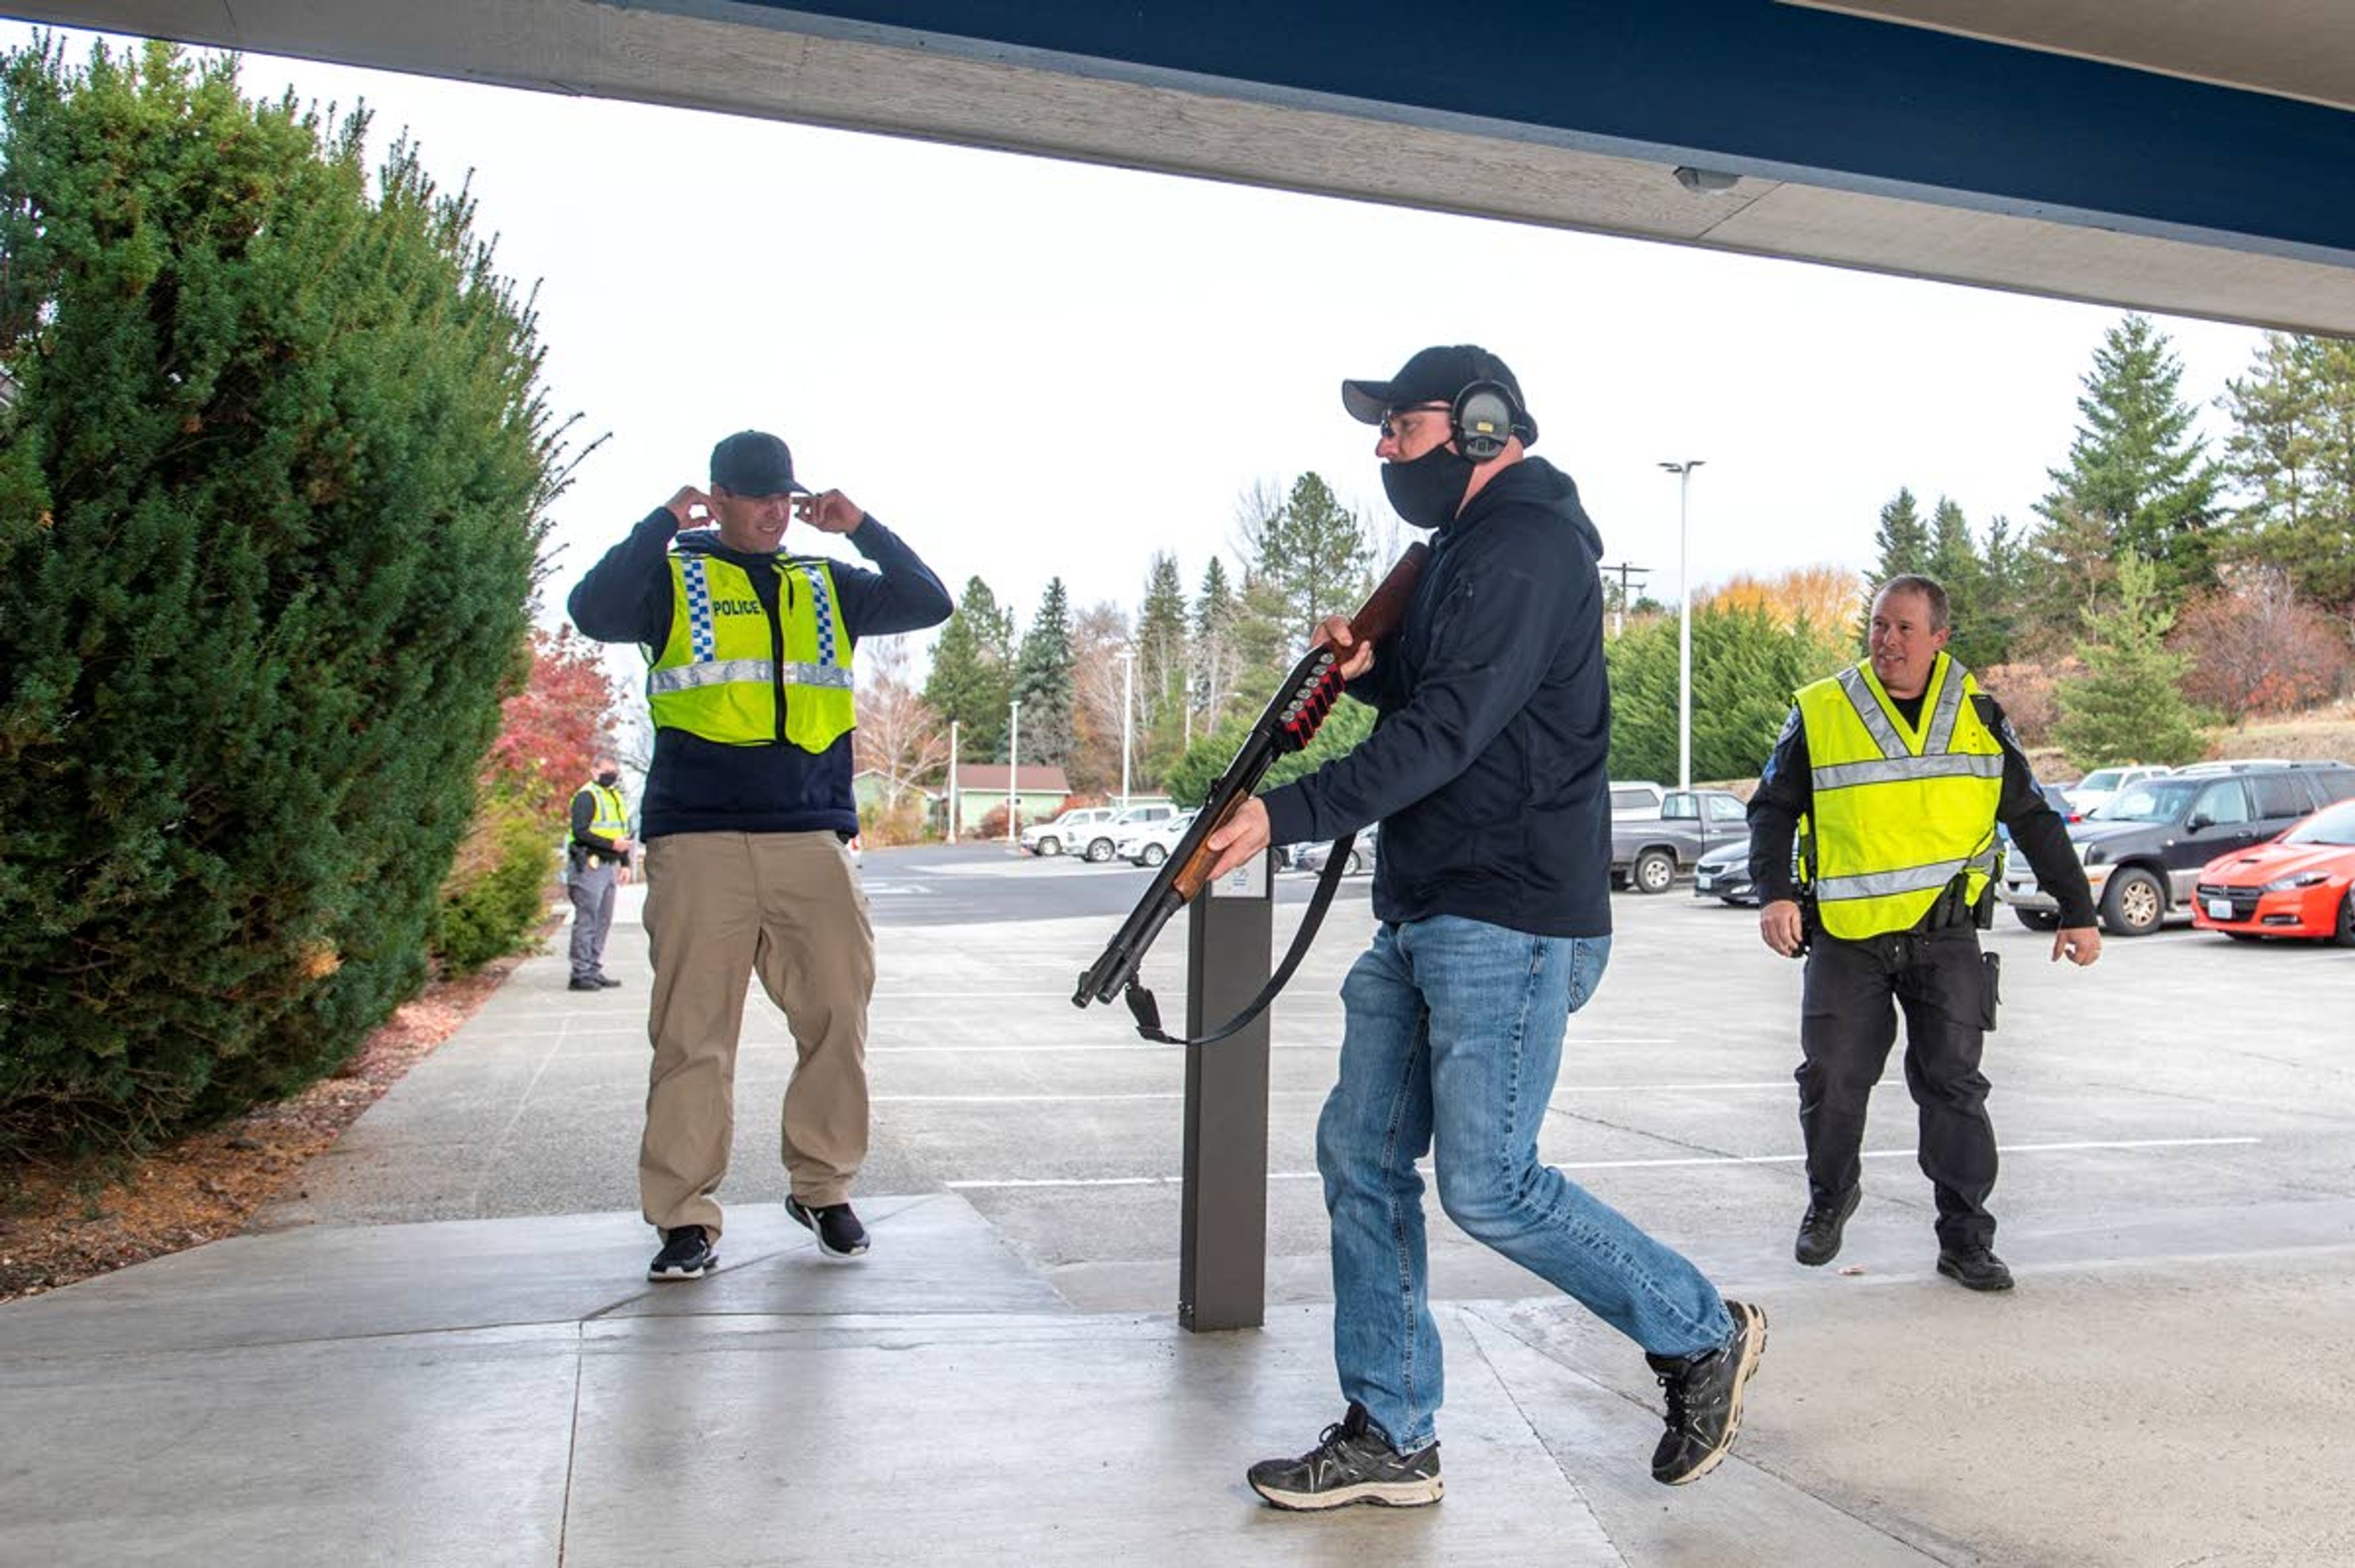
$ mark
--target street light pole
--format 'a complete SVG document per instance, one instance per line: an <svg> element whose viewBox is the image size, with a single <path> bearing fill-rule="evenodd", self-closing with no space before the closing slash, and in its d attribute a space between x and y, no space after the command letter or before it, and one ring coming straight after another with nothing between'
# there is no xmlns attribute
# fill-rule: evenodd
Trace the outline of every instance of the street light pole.
<svg viewBox="0 0 2355 1568"><path fill-rule="evenodd" d="M952 845L958 839L959 795L958 789L959 740L959 722L953 719L951 723L949 743L947 838Z"/></svg>
<svg viewBox="0 0 2355 1568"><path fill-rule="evenodd" d="M1009 848L1018 847L1018 719L1021 699L1011 699L1009 707L1010 717L1007 841Z"/></svg>
<svg viewBox="0 0 2355 1568"><path fill-rule="evenodd" d="M1679 521L1678 562L1680 602L1679 626L1679 789L1690 789L1691 784L1691 603L1689 558L1689 487L1691 471L1702 465L1705 460L1692 459L1680 464L1663 461L1657 465L1679 477Z"/></svg>
<svg viewBox="0 0 2355 1568"><path fill-rule="evenodd" d="M1120 798L1122 807L1124 811L1130 804L1130 764L1134 705L1133 690L1134 648L1124 648L1119 656L1124 665L1124 697L1122 735L1122 768Z"/></svg>

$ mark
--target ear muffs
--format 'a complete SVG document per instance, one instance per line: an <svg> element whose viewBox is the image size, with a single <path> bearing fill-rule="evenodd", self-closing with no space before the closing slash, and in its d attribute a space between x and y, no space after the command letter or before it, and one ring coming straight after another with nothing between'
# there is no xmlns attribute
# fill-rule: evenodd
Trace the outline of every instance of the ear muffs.
<svg viewBox="0 0 2355 1568"><path fill-rule="evenodd" d="M1450 411L1452 434L1459 453L1475 463L1487 462L1500 455L1524 421L1509 389L1500 382L1487 379L1471 382L1456 395Z"/></svg>

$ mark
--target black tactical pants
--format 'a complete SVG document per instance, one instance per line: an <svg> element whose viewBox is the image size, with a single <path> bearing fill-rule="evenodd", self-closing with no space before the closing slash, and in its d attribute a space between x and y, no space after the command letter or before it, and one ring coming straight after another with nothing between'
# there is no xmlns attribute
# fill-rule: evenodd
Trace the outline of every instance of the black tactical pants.
<svg viewBox="0 0 2355 1568"><path fill-rule="evenodd" d="M1834 1206L1860 1179L1859 1153L1870 1092L1881 1074L1901 1008L1906 1023L1905 1078L1919 1112L1918 1164L1935 1189L1937 1238L1946 1249L1991 1245L1996 1222L1984 1206L1998 1176L1996 1141L1985 1104L1989 1083L1979 1070L1984 1029L1992 1023L1992 999L1974 928L1964 924L1850 942L1816 932L1806 965L1801 1039L1805 1061L1796 1072L1812 1200L1819 1207Z"/></svg>

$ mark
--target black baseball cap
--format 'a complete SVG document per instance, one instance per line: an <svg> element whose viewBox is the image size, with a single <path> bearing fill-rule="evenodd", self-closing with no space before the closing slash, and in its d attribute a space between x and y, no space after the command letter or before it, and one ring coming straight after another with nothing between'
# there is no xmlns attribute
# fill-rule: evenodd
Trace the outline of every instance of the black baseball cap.
<svg viewBox="0 0 2355 1568"><path fill-rule="evenodd" d="M791 453L785 443L774 435L748 429L722 439L712 451L710 461L710 483L741 496L765 496L789 493L810 494L807 488L794 479Z"/></svg>
<svg viewBox="0 0 2355 1568"><path fill-rule="evenodd" d="M1538 426L1528 411L1516 378L1499 357L1475 345L1431 347L1418 352L1389 380L1355 379L1342 381L1343 406L1352 418L1368 424L1380 424L1388 412L1426 403L1452 403L1465 387L1482 380L1499 382L1510 394L1518 414L1514 429L1525 447L1535 445Z"/></svg>

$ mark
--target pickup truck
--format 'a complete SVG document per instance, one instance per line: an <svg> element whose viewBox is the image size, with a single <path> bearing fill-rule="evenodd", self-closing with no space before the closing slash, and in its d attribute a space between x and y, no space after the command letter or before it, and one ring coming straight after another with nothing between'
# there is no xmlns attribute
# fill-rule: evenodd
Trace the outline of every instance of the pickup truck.
<svg viewBox="0 0 2355 1568"><path fill-rule="evenodd" d="M1631 887L1641 893L1657 894L1668 891L1680 869L1689 868L1707 850L1748 835L1745 805L1740 797L1728 791L1705 789L1667 791L1657 816L1613 821L1611 876L1614 889Z"/></svg>

